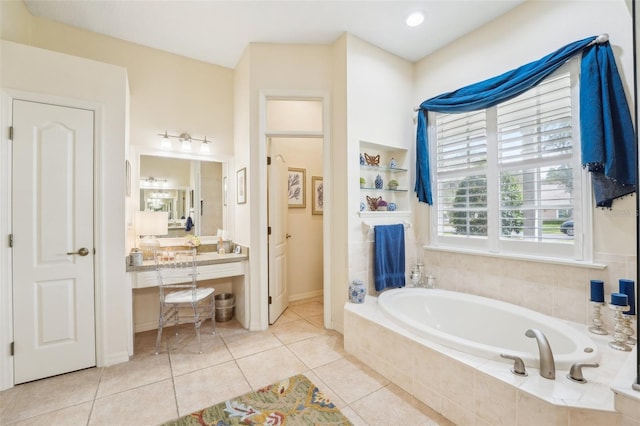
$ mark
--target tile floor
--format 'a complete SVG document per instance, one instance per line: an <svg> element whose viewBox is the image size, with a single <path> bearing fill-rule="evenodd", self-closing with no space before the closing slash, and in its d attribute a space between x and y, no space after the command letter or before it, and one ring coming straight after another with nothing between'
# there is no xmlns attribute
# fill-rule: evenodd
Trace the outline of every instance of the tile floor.
<svg viewBox="0 0 640 426"><path fill-rule="evenodd" d="M210 322L203 324L203 354L199 354L190 327L177 338L168 332L173 347L169 354L166 349L156 356L152 354L155 343L155 331L138 333L135 339L135 357L129 362L105 368L93 368L21 385L0 393L0 425L156 425L299 373L307 375L342 411L356 425L452 425L447 420L343 351L342 334L322 328L322 298L314 298L292 303L278 321L266 331L250 332L244 329L234 320L217 324L217 335L210 335Z"/></svg>

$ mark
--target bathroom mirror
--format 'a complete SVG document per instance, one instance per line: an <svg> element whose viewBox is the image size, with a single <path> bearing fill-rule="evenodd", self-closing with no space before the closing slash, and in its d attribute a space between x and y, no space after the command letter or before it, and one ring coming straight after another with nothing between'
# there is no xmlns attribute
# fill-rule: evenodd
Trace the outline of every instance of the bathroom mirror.
<svg viewBox="0 0 640 426"><path fill-rule="evenodd" d="M216 235L218 229L223 229L223 194L222 163L218 162L145 155L140 155L140 173L139 177L140 199L140 211L164 211L168 212L169 221L168 225L169 233L163 237L181 237L191 233L201 236ZM186 224L190 216L193 225L188 231Z"/></svg>

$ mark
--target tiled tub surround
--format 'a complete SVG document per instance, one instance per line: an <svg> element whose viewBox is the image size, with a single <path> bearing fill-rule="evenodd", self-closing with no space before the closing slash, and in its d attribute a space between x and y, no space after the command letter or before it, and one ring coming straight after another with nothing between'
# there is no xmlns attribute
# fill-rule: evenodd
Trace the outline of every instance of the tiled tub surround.
<svg viewBox="0 0 640 426"><path fill-rule="evenodd" d="M415 335L471 355L502 362L514 362L501 358L501 353L519 357L527 367L539 368L539 351L536 339L525 336L525 331L532 329L540 330L548 340L553 352L555 368L569 370L574 363L594 363L599 361L600 355L597 345L588 335L575 332L575 328L558 319L518 306L496 300L469 294L438 289L412 288L391 289L380 294L377 299L378 308L391 320Z"/></svg>
<svg viewBox="0 0 640 426"><path fill-rule="evenodd" d="M475 253L468 254L429 248L424 248L422 260L425 266L425 272L435 276L438 288L477 295L503 301L527 308L553 317L582 324L591 324L592 307L589 302L590 294L590 279L599 279L604 281L605 300L609 301L610 294L618 291L618 280L622 278L634 278L636 273L637 257L596 253L594 257L594 265L564 264L560 262L513 259ZM605 329L611 333L613 329L613 311L609 309L602 309L602 317Z"/></svg>
<svg viewBox="0 0 640 426"><path fill-rule="evenodd" d="M583 374L589 383L579 384L566 379L567 370L556 370L556 380L543 379L535 368L528 368L528 377L519 377L510 372L511 364L483 359L454 350L413 335L391 321L378 309L377 298L368 295L364 304L346 303L344 313L344 345L347 352L357 357L379 373L455 423L462 425L502 424L507 425L640 425L640 416L627 413L639 412L640 402L634 395L615 401L611 386L618 375L628 378L634 376L633 363L627 361L629 357L635 357L635 352L619 352L607 347L610 336L591 336L601 352L600 368L584 368ZM586 333L587 326L568 322L577 332ZM624 405L632 407L622 413L615 411L614 406ZM459 318L472 322L475 318Z"/></svg>

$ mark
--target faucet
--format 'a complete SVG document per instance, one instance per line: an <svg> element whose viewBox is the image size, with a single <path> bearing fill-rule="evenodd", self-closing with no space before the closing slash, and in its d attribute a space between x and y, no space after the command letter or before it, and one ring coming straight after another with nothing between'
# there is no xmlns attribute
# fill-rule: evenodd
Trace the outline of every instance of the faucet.
<svg viewBox="0 0 640 426"><path fill-rule="evenodd" d="M591 367L595 368L599 367L599 363L576 363L571 366L571 368L569 373L566 377L571 380L582 384L587 383L587 380L583 378L582 369L584 367Z"/></svg>
<svg viewBox="0 0 640 426"><path fill-rule="evenodd" d="M528 337L536 339L538 345L540 361L540 375L545 378L553 380L555 379L555 364L552 350L546 337L539 329L528 329L525 334Z"/></svg>

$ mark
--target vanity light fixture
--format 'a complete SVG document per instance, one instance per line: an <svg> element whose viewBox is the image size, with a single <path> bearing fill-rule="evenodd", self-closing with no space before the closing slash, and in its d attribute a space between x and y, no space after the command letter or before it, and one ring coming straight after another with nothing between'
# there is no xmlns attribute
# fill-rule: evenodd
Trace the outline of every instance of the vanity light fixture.
<svg viewBox="0 0 640 426"><path fill-rule="evenodd" d="M169 135L167 131L163 133L157 135L161 136L160 145L161 149L171 149L172 145L171 139L178 139L180 148L180 150L187 152L192 152L192 142L195 141L201 142L200 149L200 153L210 153L211 151L210 147L211 141L205 137L204 139L192 138L188 133L184 132L179 135Z"/></svg>
<svg viewBox="0 0 640 426"><path fill-rule="evenodd" d="M185 151L190 152L192 148L191 145L191 139L190 135L186 133L182 133L179 138L180 140L180 146L182 151Z"/></svg>
<svg viewBox="0 0 640 426"><path fill-rule="evenodd" d="M143 186L148 187L152 187L167 186L168 182L167 179L158 179L153 177L150 177L146 178L141 178L139 181L144 182Z"/></svg>
<svg viewBox="0 0 640 426"><path fill-rule="evenodd" d="M160 136L162 136L160 143L160 147L163 149L170 149L172 145L171 140L168 135L166 131L165 130L165 134Z"/></svg>
<svg viewBox="0 0 640 426"><path fill-rule="evenodd" d="M412 13L408 16L406 20L406 24L410 27L414 27L418 26L423 23L423 22L425 18L424 13L420 11L417 11Z"/></svg>
<svg viewBox="0 0 640 426"><path fill-rule="evenodd" d="M201 144L200 148L200 152L203 153L210 153L210 147L209 145L211 142L207 140L206 135L205 137Z"/></svg>

